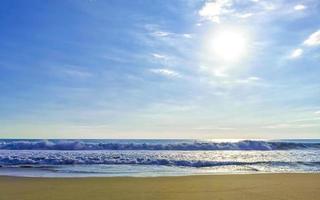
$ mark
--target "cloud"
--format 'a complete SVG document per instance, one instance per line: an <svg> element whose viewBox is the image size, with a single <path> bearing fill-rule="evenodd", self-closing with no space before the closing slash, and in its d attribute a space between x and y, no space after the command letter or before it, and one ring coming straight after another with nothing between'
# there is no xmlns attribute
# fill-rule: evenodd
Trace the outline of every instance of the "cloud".
<svg viewBox="0 0 320 200"><path fill-rule="evenodd" d="M192 35L190 34L182 34L183 37L188 38L192 38Z"/></svg>
<svg viewBox="0 0 320 200"><path fill-rule="evenodd" d="M219 77L227 77L228 75L226 72L220 69L215 69L217 70L213 70L213 72L214 76Z"/></svg>
<svg viewBox="0 0 320 200"><path fill-rule="evenodd" d="M261 78L253 76L243 79L239 79L235 80L235 83L255 83L262 80Z"/></svg>
<svg viewBox="0 0 320 200"><path fill-rule="evenodd" d="M163 31L156 31L152 33L153 36L158 37L166 37L170 35L171 33Z"/></svg>
<svg viewBox="0 0 320 200"><path fill-rule="evenodd" d="M165 59L168 57L166 56L161 54L155 53L153 53L152 56L157 59Z"/></svg>
<svg viewBox="0 0 320 200"><path fill-rule="evenodd" d="M157 69L150 69L150 73L151 71L152 73L160 75L171 78L177 78L181 77L181 74L175 71L169 69L163 68L159 68Z"/></svg>
<svg viewBox="0 0 320 200"><path fill-rule="evenodd" d="M270 125L262 127L262 128L271 129L280 129L285 128L283 129L294 128L306 128L317 127L320 125L316 124L297 124L281 123L283 124L278 124Z"/></svg>
<svg viewBox="0 0 320 200"><path fill-rule="evenodd" d="M320 115L320 110L314 112L316 115Z"/></svg>
<svg viewBox="0 0 320 200"><path fill-rule="evenodd" d="M236 16L239 18L248 18L254 15L253 14L253 13L248 12L248 13L237 14Z"/></svg>
<svg viewBox="0 0 320 200"><path fill-rule="evenodd" d="M294 59L297 58L301 57L302 53L303 55L303 50L300 48L298 48L294 50L293 51L290 56L290 58Z"/></svg>
<svg viewBox="0 0 320 200"><path fill-rule="evenodd" d="M67 78L84 79L92 78L95 74L89 71L83 67L79 66L67 65L60 65L59 67L53 66L54 67L50 67L50 73L55 75L59 77Z"/></svg>
<svg viewBox="0 0 320 200"><path fill-rule="evenodd" d="M253 76L252 77L248 77L248 79L246 80L251 81L257 81L261 80L261 78Z"/></svg>
<svg viewBox="0 0 320 200"><path fill-rule="evenodd" d="M315 46L320 45L320 30L319 30L315 32L310 35L303 43L304 45L311 46Z"/></svg>
<svg viewBox="0 0 320 200"><path fill-rule="evenodd" d="M186 33L181 33L173 32L163 29L160 25L154 24L148 24L144 25L144 27L147 31L149 33L147 34L154 38L161 40L161 41L169 39L170 40L175 39L179 39L183 38L186 39L190 39L193 37L192 34Z"/></svg>
<svg viewBox="0 0 320 200"><path fill-rule="evenodd" d="M277 5L271 2L263 1L259 2L261 1L258 1L263 8L264 10L268 11L272 11L276 9L277 9Z"/></svg>
<svg viewBox="0 0 320 200"><path fill-rule="evenodd" d="M200 65L199 70L204 73L207 74L214 75L212 76L219 77L227 77L229 76L225 68L221 67L216 68L211 66L210 67L205 65Z"/></svg>
<svg viewBox="0 0 320 200"><path fill-rule="evenodd" d="M231 7L232 4L230 0L217 0L213 2L206 2L204 6L199 10L198 14L205 19L216 23L220 23L220 19L221 15L232 11L227 8Z"/></svg>
<svg viewBox="0 0 320 200"><path fill-rule="evenodd" d="M240 19L247 20L248 18L252 18L252 16L256 16L255 20L261 16L270 18L272 20L276 19L280 16L289 15L287 14L297 13L294 11L301 11L307 8L304 4L288 4L282 0L278 1L252 0L250 1L236 0L206 0L204 4L198 12L198 15L204 19L204 20L208 20L219 24L222 20L234 20L233 17ZM270 16L270 12L274 14L273 16Z"/></svg>
<svg viewBox="0 0 320 200"><path fill-rule="evenodd" d="M303 45L311 47L320 45L320 30L318 30L310 35L303 43ZM302 48L297 48L293 50L290 55L289 58L294 59L301 57L303 53L304 52ZM304 5L300 4L295 6L295 10L298 10L305 9L301 7Z"/></svg>
<svg viewBox="0 0 320 200"><path fill-rule="evenodd" d="M240 87L249 87L264 86L265 84L263 80L263 79L254 76L245 78L237 78L231 77L225 76L227 77L221 76L216 78L219 78L214 80L209 80L209 84L215 87L223 89L230 89ZM219 96L223 95L223 93L220 93Z"/></svg>
<svg viewBox="0 0 320 200"><path fill-rule="evenodd" d="M183 33L183 34L171 32L163 31L153 31L155 32L151 32L151 34L153 37L162 38L169 38L167 37L176 38L182 38L180 37L190 39L192 38L192 35L191 34Z"/></svg>
<svg viewBox="0 0 320 200"><path fill-rule="evenodd" d="M294 10L301 11L301 10L305 10L307 7L306 6L302 4L299 4L294 6Z"/></svg>

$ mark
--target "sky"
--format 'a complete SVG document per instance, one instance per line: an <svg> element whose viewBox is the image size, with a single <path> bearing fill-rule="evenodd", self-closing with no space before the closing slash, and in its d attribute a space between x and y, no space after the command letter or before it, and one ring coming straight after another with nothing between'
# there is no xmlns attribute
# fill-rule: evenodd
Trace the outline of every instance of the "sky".
<svg viewBox="0 0 320 200"><path fill-rule="evenodd" d="M2 0L0 9L0 138L162 138L205 138L209 139L230 138L244 139L297 138L320 138L320 2L316 0L218 0L214 1L198 0L63 0L58 1L40 0Z"/></svg>

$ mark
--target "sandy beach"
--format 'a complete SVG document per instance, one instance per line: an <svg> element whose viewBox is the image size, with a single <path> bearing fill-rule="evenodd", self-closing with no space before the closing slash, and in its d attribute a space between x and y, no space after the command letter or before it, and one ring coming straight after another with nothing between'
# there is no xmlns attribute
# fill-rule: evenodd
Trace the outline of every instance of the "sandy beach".
<svg viewBox="0 0 320 200"><path fill-rule="evenodd" d="M316 200L320 199L320 174L258 174L254 175L214 175L174 177L138 178L127 177L105 178L33 178L11 177L0 177L0 200L12 200L16 199L23 200L61 200L78 200L82 199L101 200L121 200L132 199L136 200L149 199L170 199L174 200L209 199L217 199L221 200L226 199L252 199L256 200L285 199L291 200L300 199Z"/></svg>

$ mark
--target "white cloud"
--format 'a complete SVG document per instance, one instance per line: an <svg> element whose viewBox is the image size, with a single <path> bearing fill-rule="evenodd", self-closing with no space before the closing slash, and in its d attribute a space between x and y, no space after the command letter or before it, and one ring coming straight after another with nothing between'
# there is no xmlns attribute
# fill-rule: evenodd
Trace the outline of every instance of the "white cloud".
<svg viewBox="0 0 320 200"><path fill-rule="evenodd" d="M156 31L152 33L153 36L158 37L165 37L170 35L171 33L163 31Z"/></svg>
<svg viewBox="0 0 320 200"><path fill-rule="evenodd" d="M306 6L302 4L299 4L294 6L294 10L300 11L301 10L305 10L306 8Z"/></svg>
<svg viewBox="0 0 320 200"><path fill-rule="evenodd" d="M190 34L183 34L183 37L188 38L192 38L192 35Z"/></svg>
<svg viewBox="0 0 320 200"><path fill-rule="evenodd" d="M155 74L157 74L171 78L177 78L181 77L181 74L175 71L169 69L163 68L159 68L157 69L150 69L150 73L151 72Z"/></svg>
<svg viewBox="0 0 320 200"><path fill-rule="evenodd" d="M291 125L284 123L280 124L275 124L264 126L261 128L271 129L286 128L291 127Z"/></svg>
<svg viewBox="0 0 320 200"><path fill-rule="evenodd" d="M263 85L263 79L260 79L262 78L252 76L252 77L245 78L241 79L234 79L230 77L221 77L219 78L223 78L218 81L211 82L211 84L217 86L217 85L221 87L226 87L230 88L242 86L258 86Z"/></svg>
<svg viewBox="0 0 320 200"><path fill-rule="evenodd" d="M199 68L200 71L206 74L208 74L209 72L209 74L214 76L217 77L227 77L228 75L228 74L225 69L225 68L222 67L216 68L203 65L202 64Z"/></svg>
<svg viewBox="0 0 320 200"><path fill-rule="evenodd" d="M320 115L320 110L314 112L316 115Z"/></svg>
<svg viewBox="0 0 320 200"><path fill-rule="evenodd" d="M303 44L309 46L315 46L320 45L320 30L317 31L313 33L305 40Z"/></svg>
<svg viewBox="0 0 320 200"><path fill-rule="evenodd" d="M168 38L172 39L177 38L192 38L192 35L187 33L178 33L172 32L165 30L162 29L159 25L153 24L147 24L144 26L146 30L147 30L149 35L155 38L159 38L160 39L164 38L164 39Z"/></svg>
<svg viewBox="0 0 320 200"><path fill-rule="evenodd" d="M159 59L163 59L168 58L166 56L161 54L154 53L151 55L155 58Z"/></svg>
<svg viewBox="0 0 320 200"><path fill-rule="evenodd" d="M290 56L290 58L294 59L297 58L301 57L302 53L303 55L303 50L300 48L294 50L293 51Z"/></svg>
<svg viewBox="0 0 320 200"><path fill-rule="evenodd" d="M238 79L234 81L237 83L254 83L258 81L261 81L262 79L258 77L252 76L253 77L249 77L244 79Z"/></svg>
<svg viewBox="0 0 320 200"><path fill-rule="evenodd" d="M276 4L269 2L265 1L261 2L259 1L261 6L265 9L264 10L268 11L272 11L277 9L277 8Z"/></svg>
<svg viewBox="0 0 320 200"><path fill-rule="evenodd" d="M228 8L232 5L230 0L217 0L213 2L206 2L204 6L199 10L198 14L205 19L209 20L216 23L220 23L220 19L221 15L227 13L231 12Z"/></svg>
<svg viewBox="0 0 320 200"><path fill-rule="evenodd" d="M252 14L254 13L249 13L251 12L247 13L244 13L235 15L239 18L248 18L254 15Z"/></svg>
<svg viewBox="0 0 320 200"><path fill-rule="evenodd" d="M248 80L251 81L257 81L261 80L261 78L252 76L253 77L249 77Z"/></svg>
<svg viewBox="0 0 320 200"><path fill-rule="evenodd" d="M320 125L316 124L295 124L285 123L281 123L283 124L278 124L270 125L262 127L262 128L273 129L283 129L281 128L285 129L292 128L290 129L295 128L306 128L317 127Z"/></svg>
<svg viewBox="0 0 320 200"><path fill-rule="evenodd" d="M213 70L213 74L217 77L227 77L228 75L225 71L220 69L215 69L217 70Z"/></svg>

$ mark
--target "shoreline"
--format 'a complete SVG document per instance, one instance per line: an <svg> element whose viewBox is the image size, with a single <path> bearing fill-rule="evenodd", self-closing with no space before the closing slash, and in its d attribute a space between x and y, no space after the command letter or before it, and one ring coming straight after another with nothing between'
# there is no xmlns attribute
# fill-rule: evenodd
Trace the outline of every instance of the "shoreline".
<svg viewBox="0 0 320 200"><path fill-rule="evenodd" d="M1 175L0 173L0 179L4 177L15 178L20 178L51 179L86 179L95 178L99 179L120 178L161 178L182 177L186 177L217 176L233 176L258 175L307 175L312 174L320 176L320 172L255 172L251 173L247 172L242 172L244 173L219 173L197 174L177 175L169 175L149 176L127 176L123 175L109 176L89 176L91 175L85 176L28 176L20 175L22 176L16 175Z"/></svg>
<svg viewBox="0 0 320 200"><path fill-rule="evenodd" d="M205 199L237 199L241 200L248 199L262 200L271 199L303 199L314 200L319 199L320 193L320 173L275 173L271 174L240 174L218 175L199 175L185 176L163 177L78 177L68 178L22 177L0 176L0 199L20 199L24 200L57 199L61 200L74 199L89 199L96 200L109 199L113 200L128 199L144 200L151 199L167 199L178 200Z"/></svg>

